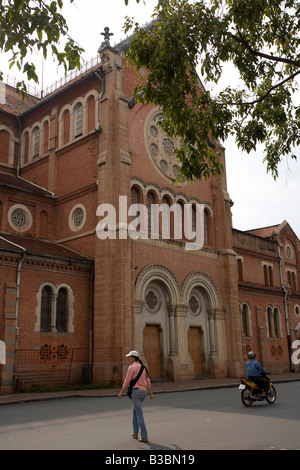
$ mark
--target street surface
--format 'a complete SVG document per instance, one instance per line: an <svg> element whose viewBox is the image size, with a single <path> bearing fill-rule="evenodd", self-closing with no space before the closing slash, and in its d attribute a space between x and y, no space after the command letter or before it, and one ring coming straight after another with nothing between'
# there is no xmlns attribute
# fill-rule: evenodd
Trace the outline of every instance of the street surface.
<svg viewBox="0 0 300 470"><path fill-rule="evenodd" d="M234 388L155 394L153 400L144 400L144 414L149 436L149 443L141 443L131 438L131 401L124 395L121 401L117 397L83 398L74 398L0 406L0 450L123 450L132 451L141 450L165 452L187 450L282 450L300 450L300 382L276 384L278 396L275 405L269 405L265 402L255 404L250 408L245 408L241 402L239 389Z"/></svg>

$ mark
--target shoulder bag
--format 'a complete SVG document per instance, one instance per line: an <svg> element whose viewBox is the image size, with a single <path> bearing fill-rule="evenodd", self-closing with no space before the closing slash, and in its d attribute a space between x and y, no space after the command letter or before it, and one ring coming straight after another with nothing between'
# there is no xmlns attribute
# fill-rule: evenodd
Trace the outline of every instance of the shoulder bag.
<svg viewBox="0 0 300 470"><path fill-rule="evenodd" d="M131 399L131 396L133 388L139 379L145 367L142 364L139 372L137 376L131 382L130 380L130 384L127 388L127 394L130 399Z"/></svg>

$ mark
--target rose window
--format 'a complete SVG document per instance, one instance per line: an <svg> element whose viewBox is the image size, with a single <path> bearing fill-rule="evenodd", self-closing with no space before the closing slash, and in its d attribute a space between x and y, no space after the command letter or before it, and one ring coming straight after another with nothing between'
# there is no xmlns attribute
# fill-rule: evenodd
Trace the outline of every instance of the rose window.
<svg viewBox="0 0 300 470"><path fill-rule="evenodd" d="M84 212L82 208L78 208L74 210L73 215L73 222L76 227L80 227L83 223L84 219Z"/></svg>
<svg viewBox="0 0 300 470"><path fill-rule="evenodd" d="M148 153L159 171L166 177L174 182L178 172L178 163L174 151L180 147L180 140L177 138L169 138L162 130L158 123L163 117L162 113L158 113L153 116L145 130L145 136Z"/></svg>
<svg viewBox="0 0 300 470"><path fill-rule="evenodd" d="M28 220L26 212L23 210L18 208L13 211L11 215L11 220L14 226L18 228L22 228L26 226L28 222Z"/></svg>

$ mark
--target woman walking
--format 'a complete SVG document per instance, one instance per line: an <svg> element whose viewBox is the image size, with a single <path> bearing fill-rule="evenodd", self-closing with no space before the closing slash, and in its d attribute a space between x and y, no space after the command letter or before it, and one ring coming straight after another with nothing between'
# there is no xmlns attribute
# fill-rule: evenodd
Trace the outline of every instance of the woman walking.
<svg viewBox="0 0 300 470"><path fill-rule="evenodd" d="M148 375L148 371L139 359L139 355L137 351L130 351L125 357L129 357L130 363L122 388L119 394L119 399L121 399L124 391L130 386L130 382L135 381L132 390L131 398L133 403L133 430L132 437L136 439L140 442L148 442L148 436L143 414L142 404L147 395L147 390L148 388L150 400L153 396L151 387L151 383ZM141 432L141 438L138 439L139 428Z"/></svg>

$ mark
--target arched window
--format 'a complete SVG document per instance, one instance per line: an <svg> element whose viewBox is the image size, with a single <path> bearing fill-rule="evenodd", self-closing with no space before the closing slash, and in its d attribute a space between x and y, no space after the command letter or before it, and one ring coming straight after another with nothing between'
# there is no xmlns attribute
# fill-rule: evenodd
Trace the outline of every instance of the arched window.
<svg viewBox="0 0 300 470"><path fill-rule="evenodd" d="M56 328L57 332L67 332L68 314L68 294L66 289L65 288L61 288L58 293L57 301L56 322Z"/></svg>
<svg viewBox="0 0 300 470"><path fill-rule="evenodd" d="M43 130L42 135L43 133L42 150L42 155L44 155L48 153L49 135L49 122L50 121L46 120L43 125Z"/></svg>
<svg viewBox="0 0 300 470"><path fill-rule="evenodd" d="M57 287L53 284L49 282L47 285L42 285L37 295L38 302L37 309L37 320L35 328L37 332L48 333L55 335L59 333L74 333L74 295L70 286L62 285Z"/></svg>
<svg viewBox="0 0 300 470"><path fill-rule="evenodd" d="M62 145L67 144L70 140L70 114L68 109L66 109L63 114L62 121L62 137L61 141Z"/></svg>
<svg viewBox="0 0 300 470"><path fill-rule="evenodd" d="M33 130L33 158L37 158L40 154L40 131L39 127L35 127Z"/></svg>
<svg viewBox="0 0 300 470"><path fill-rule="evenodd" d="M171 210L167 210L167 215L166 217L164 211L162 211L162 224L161 229L162 237L166 239L165 234L169 234L170 238L174 240L174 214ZM169 197L165 195L162 199L162 205L167 206L168 206L169 209L172 205L172 201Z"/></svg>
<svg viewBox="0 0 300 470"><path fill-rule="evenodd" d="M51 330L51 325L52 303L52 296L53 298L52 288L49 286L44 286L42 290L41 305L41 313L40 328L41 332L50 332Z"/></svg>
<svg viewBox="0 0 300 470"><path fill-rule="evenodd" d="M83 110L82 103L78 103L75 105L74 112L74 134L75 138L80 137L83 133Z"/></svg>
<svg viewBox="0 0 300 470"><path fill-rule="evenodd" d="M280 316L280 312L278 307L272 308L270 305L267 309L267 318L269 337L272 338L279 338L281 337Z"/></svg>
<svg viewBox="0 0 300 470"><path fill-rule="evenodd" d="M131 205L134 210L135 214L136 215L132 216L132 220L134 220L136 216L138 205L139 204L141 203L141 194L140 190L137 186L133 186L131 189ZM139 231L140 229L140 223L139 225Z"/></svg>
<svg viewBox="0 0 300 470"><path fill-rule="evenodd" d="M0 129L0 140L1 144L0 151L0 162L3 162L7 164L9 159L9 158L10 136L8 131L4 129Z"/></svg>
<svg viewBox="0 0 300 470"><path fill-rule="evenodd" d="M247 337L251 336L250 327L250 310L248 304L244 303L241 308L241 318L242 332L243 336Z"/></svg>
<svg viewBox="0 0 300 470"><path fill-rule="evenodd" d="M22 143L23 149L22 155L23 153L23 162L24 164L28 163L29 159L29 132L27 131L24 132Z"/></svg>
<svg viewBox="0 0 300 470"><path fill-rule="evenodd" d="M185 225L184 208L185 204L184 203L182 200L178 200L177 203L180 209L181 213L181 218L176 220L177 228L176 226L176 231L178 234L181 230L181 239L185 239Z"/></svg>
<svg viewBox="0 0 300 470"><path fill-rule="evenodd" d="M134 205L141 203L141 199L142 199L141 195L141 191L140 190L137 186L133 186L131 189L131 204Z"/></svg>
<svg viewBox="0 0 300 470"><path fill-rule="evenodd" d="M148 230L150 233L152 228L151 224L152 220L151 213L152 215L152 205L155 204L156 204L156 198L155 194L151 191L150 190L147 194L147 202L148 220Z"/></svg>
<svg viewBox="0 0 300 470"><path fill-rule="evenodd" d="M87 105L88 111L88 122L87 127L88 127L87 131L89 132L95 129L96 125L95 120L95 109L96 107L95 98L96 97L92 96L88 99Z"/></svg>
<svg viewBox="0 0 300 470"><path fill-rule="evenodd" d="M280 336L280 313L278 308L276 306L274 309L274 336L277 338L281 337Z"/></svg>

